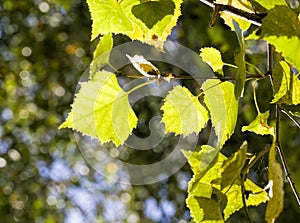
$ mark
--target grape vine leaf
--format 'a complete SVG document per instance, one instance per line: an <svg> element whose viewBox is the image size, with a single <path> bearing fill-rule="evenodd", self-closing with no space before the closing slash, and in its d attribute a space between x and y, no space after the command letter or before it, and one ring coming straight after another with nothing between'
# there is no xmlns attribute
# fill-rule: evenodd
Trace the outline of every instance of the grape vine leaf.
<svg viewBox="0 0 300 223"><path fill-rule="evenodd" d="M221 148L224 144L230 137L234 131L237 119L238 109L238 102L235 98L234 91L234 85L229 82L222 82L219 80L214 80L210 79L203 83L202 88L205 94L204 99L205 103L209 109L212 123L213 127L214 125L215 132L218 137L219 148Z"/></svg>
<svg viewBox="0 0 300 223"><path fill-rule="evenodd" d="M200 56L202 59L204 61L212 68L214 72L217 72L223 76L224 76L223 70L222 69L225 64L222 60L221 54L220 51L212 47L203 47L200 52Z"/></svg>
<svg viewBox="0 0 300 223"><path fill-rule="evenodd" d="M104 64L108 64L109 60L109 53L111 50L113 46L113 39L111 33L109 33L102 36L93 54L93 60L91 63L90 70L90 74L94 74L97 70L98 72Z"/></svg>
<svg viewBox="0 0 300 223"><path fill-rule="evenodd" d="M269 155L269 166L268 164L269 170L269 182L272 182L269 194L269 200L267 205L265 219L268 223L275 222L275 220L279 215L283 209L284 203L284 188L283 175L282 171L281 166L276 160L275 155L276 157L276 152L275 141L274 141L270 150Z"/></svg>
<svg viewBox="0 0 300 223"><path fill-rule="evenodd" d="M290 63L295 66L296 70L300 70L300 22L298 17L296 13L286 5L278 5L268 11L267 15L262 21L262 25L260 29L254 33L253 33L246 39L262 39L267 41L276 47L276 51L281 52L284 58Z"/></svg>
<svg viewBox="0 0 300 223"><path fill-rule="evenodd" d="M67 120L58 128L71 128L91 137L98 138L103 143L111 141L117 146L123 143L128 137L137 123L137 118L130 106L128 99L128 93L123 91L119 85L116 76L112 73L105 71L101 71L94 74L90 81L81 83L81 90L77 93L73 104L72 105L72 109Z"/></svg>
<svg viewBox="0 0 300 223"><path fill-rule="evenodd" d="M276 63L274 67L272 77L273 75L273 83L274 97L271 103L275 103L279 101L284 95L286 95L289 89L290 85L290 73L291 73L289 65L284 61L279 61L281 62Z"/></svg>
<svg viewBox="0 0 300 223"><path fill-rule="evenodd" d="M229 26L232 30L234 30L234 26L232 22L233 19L238 23L242 30L246 30L250 27L251 23L251 22L248 21L240 18L230 13L225 11L221 11L220 13L220 17L224 20L225 24ZM254 9L252 7L251 3L247 0L216 0L215 2L216 4L229 5L233 7L241 10L247 12L251 13L255 13Z"/></svg>
<svg viewBox="0 0 300 223"><path fill-rule="evenodd" d="M243 133L245 131L250 131L260 135L270 135L275 136L275 132L274 128L268 125L267 120L269 117L269 111L264 112L266 113L258 113L257 117L247 126L243 126L242 129Z"/></svg>
<svg viewBox="0 0 300 223"><path fill-rule="evenodd" d="M238 24L234 19L232 22L234 22L233 23L235 31L240 47L240 51L236 54L235 55L235 62L237 66L237 71L235 81L236 81L234 90L235 98L237 99L241 96L245 85L246 77L246 73L245 54L245 43L242 30L240 28Z"/></svg>
<svg viewBox="0 0 300 223"><path fill-rule="evenodd" d="M92 28L92 40L101 34L113 33L126 35L132 39L136 39L153 45L162 48L163 43L171 32L172 28L176 25L178 17L181 15L181 6L182 0L162 0L151 3L145 2L141 2L138 0L122 0L124 1L108 0L97 1L91 0L87 0L93 23ZM152 7L157 6L157 4L166 6L162 13L156 13L161 10L155 9L154 12ZM150 15L151 19L150 20L146 19L145 15ZM146 7L144 6L151 4L151 7Z"/></svg>
<svg viewBox="0 0 300 223"><path fill-rule="evenodd" d="M207 122L209 118L208 116L208 112L200 103L197 97L193 96L187 88L179 86L176 86L172 91L171 90L165 99L164 103L161 109L164 113L162 118L162 122L165 123L166 132L173 132L177 134L183 134L183 136L187 136L193 132L197 133L200 132Z"/></svg>

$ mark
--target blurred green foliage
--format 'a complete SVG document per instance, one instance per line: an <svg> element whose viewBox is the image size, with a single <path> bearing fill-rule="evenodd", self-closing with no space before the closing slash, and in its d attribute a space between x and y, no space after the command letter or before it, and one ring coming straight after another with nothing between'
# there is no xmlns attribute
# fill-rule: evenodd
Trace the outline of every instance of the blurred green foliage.
<svg viewBox="0 0 300 223"><path fill-rule="evenodd" d="M185 204L187 183L191 175L190 167L186 164L180 171L164 181L144 186L131 186L112 183L96 172L84 161L73 133L68 130L57 130L58 125L62 122L69 111L78 82L91 61L96 42L90 42L91 25L90 16L85 1L75 0L54 0L50 1L34 0L21 1L3 0L0 4L0 165L0 222L44 222L48 223L63 222L189 222L189 214ZM198 53L201 46L212 46L220 50L225 62L233 62L233 53L238 47L235 35L219 19L213 29L208 26L212 10L198 1L186 0L182 6L182 15L170 38ZM300 190L300 174L298 161L300 157L300 144L299 129L283 115L281 129L281 140L291 172L298 190ZM248 140L250 152L257 152L272 141L269 137L260 137L250 133L243 134L238 130L225 146L224 152L227 156L238 149L244 139ZM240 113L237 129L253 120L256 115L253 100L251 83L246 83L245 96L241 102ZM153 152L120 151L124 159L138 163L153 162L167 155L171 150L160 148ZM262 42L248 42L247 47L247 60L266 71L266 45ZM297 222L300 216L298 207L289 187L286 183L285 208L278 221ZM156 100L150 97L144 100L135 110L146 120L158 112L159 104L155 108ZM267 161L265 156L250 174L252 179L262 186L267 182ZM271 100L272 92L268 81L259 81L258 102L262 112L269 109L263 102L267 97ZM255 222L263 222L264 205L256 209L249 209ZM134 133L143 135L148 132L147 121ZM233 216L232 222L246 222L242 212ZM209 131L208 127L202 133L199 143L205 142ZM183 81L184 85L192 89L198 87L193 81ZM115 43L122 43L128 39L118 35L115 39ZM171 149L176 139L168 141ZM234 70L229 69L225 71L234 74Z"/></svg>

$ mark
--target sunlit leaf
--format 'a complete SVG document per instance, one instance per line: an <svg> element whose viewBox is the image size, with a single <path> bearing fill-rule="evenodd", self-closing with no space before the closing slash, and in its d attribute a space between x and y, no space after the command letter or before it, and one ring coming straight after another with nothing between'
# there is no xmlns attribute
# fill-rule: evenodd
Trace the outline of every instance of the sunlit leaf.
<svg viewBox="0 0 300 223"><path fill-rule="evenodd" d="M270 135L275 136L275 133L274 128L268 125L269 111L268 111L264 113L259 113L255 119L247 126L243 126L242 129L243 133L245 131L250 131L260 135Z"/></svg>
<svg viewBox="0 0 300 223"><path fill-rule="evenodd" d="M265 8L269 10L276 6L277 5L287 5L286 1L284 0L270 0L272 1L268 0L252 0L258 3Z"/></svg>
<svg viewBox="0 0 300 223"><path fill-rule="evenodd" d="M234 91L236 99L238 99L241 95L244 89L246 77L246 73L245 54L245 43L242 31L237 23L233 19L233 23L235 31L240 47L240 51L236 54L235 55L235 62L237 66L237 71L235 80L236 82Z"/></svg>
<svg viewBox="0 0 300 223"><path fill-rule="evenodd" d="M198 100L198 98L192 95L186 87L176 86L167 96L165 99L165 102L161 109L165 112L164 113L161 121L165 123L166 132L173 132L177 134L183 134L185 137L194 132L198 134L203 127L204 127L208 120L208 111L202 106Z"/></svg>
<svg viewBox="0 0 300 223"><path fill-rule="evenodd" d="M241 182L238 178L233 184L226 187L222 190L225 194L226 195L227 201L224 211L224 219L226 220L234 213L242 208L243 208L242 194L241 187ZM262 203L266 202L268 199L267 193L261 188L259 187L250 180L246 179L244 183L245 191L249 192L249 196L246 200L246 205L247 207L252 206L257 206Z"/></svg>
<svg viewBox="0 0 300 223"><path fill-rule="evenodd" d="M285 62L284 61L280 61L280 62L276 64L273 70L273 74L272 75L273 79L273 83L274 97L271 103L275 103L279 101L288 91L290 86L290 79L291 73L289 65Z"/></svg>
<svg viewBox="0 0 300 223"><path fill-rule="evenodd" d="M204 145L200 148L202 149L198 152L192 152L184 150L182 150L183 153L188 160L189 163L195 175L200 179L214 163L213 161L215 161L219 152L219 150L215 148L208 145Z"/></svg>
<svg viewBox="0 0 300 223"><path fill-rule="evenodd" d="M160 0L158 1L150 1L142 2L141 4L133 6L132 8L132 12L134 16L141 20L150 29L159 21L163 19L165 16L173 14L175 7L175 3L171 0Z"/></svg>
<svg viewBox="0 0 300 223"><path fill-rule="evenodd" d="M121 1L111 0L95 1L91 0L87 0L93 21L92 34L92 40L101 34L113 33L117 34L120 33L128 36L132 39L136 39L162 48L163 42L171 32L172 28L177 24L177 20L181 13L181 6L182 0L176 0L172 1L168 0L162 0L153 2L141 2L137 0L125 0ZM163 10L160 9L163 5ZM153 8L160 6L160 8Z"/></svg>
<svg viewBox="0 0 300 223"><path fill-rule="evenodd" d="M217 72L223 76L224 76L223 70L222 69L224 65L224 63L222 60L220 51L212 47L205 47L200 50L200 55L202 59L202 60L209 64L209 66L214 70L212 71Z"/></svg>
<svg viewBox="0 0 300 223"><path fill-rule="evenodd" d="M268 223L274 222L275 220L279 215L283 209L284 203L284 188L283 175L282 171L281 166L276 160L276 151L275 142L273 142L273 144L270 150L269 155L269 166L268 164L269 169L268 174L269 172L269 182L272 182L269 191L269 200L267 206L266 212L265 219Z"/></svg>
<svg viewBox="0 0 300 223"><path fill-rule="evenodd" d="M254 34L250 35L247 39L262 39L267 41L276 47L276 51L281 52L287 61L295 66L300 71L300 22L296 13L291 9L287 6L279 6L277 5L269 11L266 17L262 20L262 24L261 29Z"/></svg>
<svg viewBox="0 0 300 223"><path fill-rule="evenodd" d="M92 80L81 84L81 88L72 105L72 110L68 118L60 127L63 128L69 127L82 133L89 136L98 138L103 144L110 141L114 142L117 146L123 143L128 137L137 123L137 119L128 102L128 94L121 89L114 74L104 71L94 73Z"/></svg>
<svg viewBox="0 0 300 223"><path fill-rule="evenodd" d="M218 80L208 80L202 84L202 88L204 91L205 95L204 99L207 106L210 112L212 123L219 140L219 148L221 148L224 144L230 137L234 131L237 119L238 109L238 103L235 98L234 91L234 85L229 82L222 82Z"/></svg>
<svg viewBox="0 0 300 223"><path fill-rule="evenodd" d="M247 144L248 143L244 142L240 149L229 157L226 161L225 160L221 169L222 174L221 183L221 188L224 188L229 185L233 184L233 183L235 180L240 178L241 171L244 166L246 159L247 148Z"/></svg>
<svg viewBox="0 0 300 223"><path fill-rule="evenodd" d="M90 74L94 74L96 71L100 71L101 67L109 62L109 53L113 46L113 39L111 34L109 33L110 34L106 34L102 37L101 38L94 52L93 56L93 60L90 67Z"/></svg>
<svg viewBox="0 0 300 223"><path fill-rule="evenodd" d="M186 201L188 206L189 207L191 212L191 217L196 221L194 222L212 223L222 223L224 222L220 209L218 202L214 200L208 198L195 196L189 196Z"/></svg>

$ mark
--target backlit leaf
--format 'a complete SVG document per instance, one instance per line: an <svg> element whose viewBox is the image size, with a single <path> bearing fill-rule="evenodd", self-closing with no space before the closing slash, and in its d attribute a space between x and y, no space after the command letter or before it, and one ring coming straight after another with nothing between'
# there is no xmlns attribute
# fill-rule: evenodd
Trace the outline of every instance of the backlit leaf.
<svg viewBox="0 0 300 223"><path fill-rule="evenodd" d="M136 39L162 48L163 43L171 32L172 28L177 24L177 20L181 13L181 6L182 0L166 0L141 2L138 0L124 0L120 1L112 0L103 0L101 1L87 0L93 21L92 32L92 40L101 34L113 33L118 34L123 34L129 36L132 40Z"/></svg>
<svg viewBox="0 0 300 223"><path fill-rule="evenodd" d="M235 86L234 92L235 94L235 98L238 99L241 95L244 89L246 77L246 73L245 54L245 43L242 31L237 23L233 20L233 23L236 35L237 36L240 47L240 51L236 54L235 55L235 62L237 66L237 71L235 81L236 81Z"/></svg>
<svg viewBox="0 0 300 223"><path fill-rule="evenodd" d="M272 1L268 0L253 0L258 3L265 8L269 10L276 6L277 5L287 5L285 0L270 0Z"/></svg>
<svg viewBox="0 0 300 223"><path fill-rule="evenodd" d="M128 137L137 123L137 118L130 106L128 100L128 94L121 89L114 74L104 71L94 73L93 79L87 82L81 83L81 88L72 105L72 110L67 119L60 127L61 128L69 127L91 137L98 138L103 143L111 141L115 143L117 146L123 143Z"/></svg>
<svg viewBox="0 0 300 223"><path fill-rule="evenodd" d="M272 73L273 79L273 83L274 97L271 103L275 103L279 101L288 91L290 86L290 79L291 73L289 65L285 62L284 61L280 61L280 62L276 64L273 70L273 75Z"/></svg>
<svg viewBox="0 0 300 223"><path fill-rule="evenodd" d="M229 82L222 82L218 80L208 80L202 84L202 88L205 93L204 100L210 112L212 123L214 127L216 135L218 136L219 148L221 148L224 144L230 137L234 131L237 119L238 109L238 103L235 98L234 91L234 85Z"/></svg>
<svg viewBox="0 0 300 223"><path fill-rule="evenodd" d="M165 99L165 102L161 109L165 112L164 113L161 121L165 123L166 132L173 132L177 134L183 134L185 137L194 132L199 133L203 127L204 127L208 120L208 112L200 103L197 97L192 95L186 87L176 86L167 96Z"/></svg>
<svg viewBox="0 0 300 223"><path fill-rule="evenodd" d="M202 59L202 60L209 64L209 66L214 70L212 71L217 72L223 76L224 76L223 70L222 69L224 65L224 63L222 60L220 51L212 47L205 47L200 50L200 55Z"/></svg>
<svg viewBox="0 0 300 223"><path fill-rule="evenodd" d="M158 1L150 1L142 2L141 4L133 6L132 8L132 12L135 17L139 19L144 23L145 23L148 28L151 29L158 21L162 20L165 16L173 14L175 7L175 3L171 0L162 0Z"/></svg>
<svg viewBox="0 0 300 223"><path fill-rule="evenodd" d="M191 196L189 197L188 197L186 201L188 206L189 207L191 212L191 217L196 221L194 222L211 223L222 223L224 222L220 209L218 202L214 200L205 197Z"/></svg>
<svg viewBox="0 0 300 223"><path fill-rule="evenodd" d="M96 71L100 71L101 67L109 62L109 53L113 46L113 39L111 33L107 34L106 34L102 37L101 38L94 52L93 56L93 60L90 67L90 73L91 75L95 73Z"/></svg>
<svg viewBox="0 0 300 223"><path fill-rule="evenodd" d="M300 22L298 17L296 13L291 9L287 6L283 5L279 6L277 5L269 11L266 17L262 21L262 25L260 30L254 34L250 35L247 39L262 39L267 41L276 47L276 51L281 52L287 61L295 66L300 71Z"/></svg>
<svg viewBox="0 0 300 223"><path fill-rule="evenodd" d="M233 184L233 183L235 180L240 178L241 171L244 166L246 158L247 148L247 144L248 143L244 142L240 149L229 157L226 161L225 160L221 169L222 173L222 177L221 179L222 183L221 184L221 188L224 188L229 185Z"/></svg>
<svg viewBox="0 0 300 223"><path fill-rule="evenodd" d="M275 155L276 157L276 151L275 142L273 142L273 144L269 153L269 166L268 164L269 169L268 174L269 172L269 182L272 182L269 191L269 200L267 206L266 212L265 219L268 223L274 222L275 220L279 215L283 209L284 203L284 188L283 175L282 171L281 166L276 160Z"/></svg>
<svg viewBox="0 0 300 223"><path fill-rule="evenodd" d="M275 136L275 133L274 128L268 125L269 111L268 111L264 113L259 113L255 119L247 126L243 126L242 129L243 133L245 131L250 131L260 135L270 135Z"/></svg>

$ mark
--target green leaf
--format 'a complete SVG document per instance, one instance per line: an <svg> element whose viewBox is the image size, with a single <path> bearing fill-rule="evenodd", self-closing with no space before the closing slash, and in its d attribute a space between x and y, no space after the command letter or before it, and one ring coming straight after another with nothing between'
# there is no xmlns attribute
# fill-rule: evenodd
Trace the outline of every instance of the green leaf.
<svg viewBox="0 0 300 223"><path fill-rule="evenodd" d="M284 97L283 96L279 102L284 103L290 105L296 105L300 104L300 86L299 73L298 75L294 75L294 74L290 76L290 84L289 89L286 95Z"/></svg>
<svg viewBox="0 0 300 223"><path fill-rule="evenodd" d="M258 113L257 117L247 126L243 126L242 129L243 133L245 131L250 131L260 135L270 135L275 136L275 131L273 127L269 126L267 120L269 117L269 111L268 111L264 113Z"/></svg>
<svg viewBox="0 0 300 223"><path fill-rule="evenodd" d="M134 31L134 27L130 18L131 10L132 6L137 4L140 2L137 0L126 0L122 1L110 0L97 1L91 0L87 0L93 22L92 29L92 40L96 38L99 34L116 33L126 33Z"/></svg>
<svg viewBox="0 0 300 223"><path fill-rule="evenodd" d="M224 223L223 219L218 202L214 200L208 198L195 196L189 196L186 201L188 206L189 207L191 212L191 217L196 221L194 222L209 223Z"/></svg>
<svg viewBox="0 0 300 223"><path fill-rule="evenodd" d="M223 70L222 69L224 65L224 63L222 60L220 51L212 47L203 47L200 52L200 56L202 59L204 61L209 64L209 66L214 70L212 71L217 72L223 76L224 76Z"/></svg>
<svg viewBox="0 0 300 223"><path fill-rule="evenodd" d="M201 145L201 150L198 152L192 152L184 150L182 150L183 153L188 160L189 163L195 175L200 179L202 178L202 177L213 164L216 159L219 152L219 150L211 146L207 145L203 145L202 147Z"/></svg>
<svg viewBox="0 0 300 223"><path fill-rule="evenodd" d="M222 190L225 194L227 199L227 202L223 212L224 212L224 219L226 220L234 213L242 208L243 208L242 194L241 187L241 182L238 178L233 184L227 187ZM250 180L246 179L244 183L245 191L249 192L249 196L246 200L246 205L247 207L252 206L257 206L262 203L266 202L268 199L267 193L261 188L259 187Z"/></svg>
<svg viewBox="0 0 300 223"><path fill-rule="evenodd" d="M275 103L279 101L288 91L290 86L290 76L291 71L289 66L286 62L282 61L279 61L281 62L275 64L275 68L274 66L272 77L273 77L273 83L274 97L271 103Z"/></svg>
<svg viewBox="0 0 300 223"><path fill-rule="evenodd" d="M262 6L267 9L269 10L273 8L277 5L287 5L285 1L286 0L270 0L272 1L268 0L253 0L256 2L260 4L260 6Z"/></svg>
<svg viewBox="0 0 300 223"><path fill-rule="evenodd" d="M243 168L245 163L247 150L247 144L248 143L244 142L240 149L229 157L227 160L225 160L221 169L222 174L221 183L221 189L222 189L230 185L232 185L235 180L240 178L241 171Z"/></svg>
<svg viewBox="0 0 300 223"><path fill-rule="evenodd" d="M236 81L235 86L234 92L235 94L235 98L238 99L241 95L243 91L245 85L246 77L246 73L245 54L245 43L242 31L237 23L233 20L235 31L240 47L240 51L236 54L235 55L235 62L237 66L237 71L235 81Z"/></svg>
<svg viewBox="0 0 300 223"><path fill-rule="evenodd" d="M139 19L144 23L145 23L148 28L151 29L158 21L162 20L165 16L173 14L175 7L175 3L171 0L162 0L158 1L150 1L144 2L138 5L133 6L132 8L132 12L135 17Z"/></svg>
<svg viewBox="0 0 300 223"><path fill-rule="evenodd" d="M72 110L67 119L59 128L64 128L68 127L83 133L84 134L92 137L96 137L103 143L111 141L115 143L117 146L123 143L128 137L137 123L137 118L134 113L129 104L128 98L128 94L121 89L114 74L106 71L102 71L94 74L92 80L81 84L81 88L76 97L72 106Z"/></svg>
<svg viewBox="0 0 300 223"><path fill-rule="evenodd" d="M109 62L109 58L110 54L109 54L113 46L113 39L111 33L107 34L106 34L100 39L99 43L98 43L93 55L93 60L90 67L90 74L94 74L96 71L100 71L101 67L105 64L108 64Z"/></svg>
<svg viewBox="0 0 300 223"><path fill-rule="evenodd" d="M141 2L138 0L124 0L120 1L112 0L103 0L101 1L87 0L93 23L92 28L92 40L101 34L113 33L126 35L132 39L136 39L156 46L162 48L163 43L171 32L172 28L177 24L177 20L181 13L181 6L182 0L164 0L152 2ZM153 8L158 6L164 6L163 12L160 7L158 11L157 7L153 12Z"/></svg>
<svg viewBox="0 0 300 223"><path fill-rule="evenodd" d="M198 98L192 95L186 87L176 86L167 96L164 101L165 102L161 109L162 109L164 113L162 118L162 122L165 122L166 132L173 132L177 134L183 134L185 137L194 132L198 134L203 127L204 127L208 120L208 113L206 109L202 106L198 100Z"/></svg>
<svg viewBox="0 0 300 223"><path fill-rule="evenodd" d="M230 137L234 131L237 119L238 109L238 102L235 98L234 93L234 85L229 82L222 82L218 80L208 80L202 84L202 88L205 94L204 100L210 112L212 123L219 140L218 139L219 145L217 146L221 149L224 144Z"/></svg>
<svg viewBox="0 0 300 223"><path fill-rule="evenodd" d="M221 210L220 205L224 205L222 208L226 220L232 214L243 207L241 185L241 181L239 177L235 177L240 173L240 171L243 166L243 158L245 158L246 146L244 143L240 150L233 157L235 158L226 158L225 156L218 152L219 150L209 146L202 146L202 150L200 152L194 151L196 152L183 151L189 162L192 167L194 174L192 179L189 183L187 205L191 211L192 222L215 222L219 222L223 222L223 219L215 216L220 216ZM247 206L256 206L268 199L266 192L247 178L244 184L245 188L249 193L249 197L246 201ZM225 186L221 191L221 186L213 183L218 179L222 179L225 173L224 170L228 173L229 169L236 175L229 175L236 178L232 184ZM215 199L211 197L214 193L219 201L225 201L215 206ZM233 163L237 163L234 166ZM237 167L237 170L233 167ZM211 215L213 217L207 217Z"/></svg>
<svg viewBox="0 0 300 223"><path fill-rule="evenodd" d="M267 41L276 47L276 51L281 52L287 61L295 66L297 70L300 70L300 22L296 13L291 9L287 6L279 6L277 5L269 11L266 17L262 20L262 24L261 29L254 34L250 35L247 39L262 39Z"/></svg>
<svg viewBox="0 0 300 223"><path fill-rule="evenodd" d="M283 209L284 203L284 188L283 175L282 171L281 166L276 160L275 155L276 157L276 151L275 142L273 142L273 144L269 153L269 182L271 182L270 188L269 191L269 200L267 206L266 212L265 219L268 223L275 222L275 220L279 215Z"/></svg>

